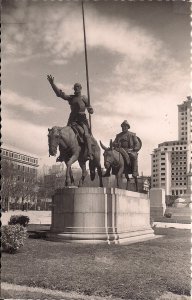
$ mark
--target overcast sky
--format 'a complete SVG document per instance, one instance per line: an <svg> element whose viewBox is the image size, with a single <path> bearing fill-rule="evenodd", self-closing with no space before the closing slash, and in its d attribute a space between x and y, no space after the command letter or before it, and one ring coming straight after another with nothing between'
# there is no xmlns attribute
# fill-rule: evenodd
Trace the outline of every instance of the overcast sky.
<svg viewBox="0 0 192 300"><path fill-rule="evenodd" d="M139 171L146 175L150 175L151 166L150 155L159 143L169 140L174 140L178 138L177 128L177 105L183 102L190 93L190 3L183 2L179 3L170 1L140 1L136 2L120 1L89 1L84 4L86 29L91 102L95 112L92 118L92 130L95 138L108 145L111 138L121 131L120 125L125 118L131 125L130 130L138 135L144 144L139 154ZM22 1L6 0L1 3L3 7L2 18L2 126L2 136L3 146L15 150L38 157L40 165L55 163L55 158L48 158L47 129L56 125L65 127L70 111L68 103L56 97L47 80L47 74L51 74L55 77L55 81L68 95L73 93L72 87L75 82L82 82L83 94L87 95L86 86L81 3L77 1Z"/></svg>

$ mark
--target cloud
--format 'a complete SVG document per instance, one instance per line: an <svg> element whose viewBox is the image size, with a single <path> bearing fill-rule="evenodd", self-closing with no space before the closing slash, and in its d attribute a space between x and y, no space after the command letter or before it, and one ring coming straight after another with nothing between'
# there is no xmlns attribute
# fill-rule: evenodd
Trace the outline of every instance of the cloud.
<svg viewBox="0 0 192 300"><path fill-rule="evenodd" d="M49 112L54 110L54 108L46 105L46 106L39 102L38 100L30 98L31 97L25 97L18 94L13 91L9 90L3 90L2 93L2 103L3 107L8 109L8 108L12 107L12 109L19 107L20 109L21 110L35 113L36 114L45 114Z"/></svg>
<svg viewBox="0 0 192 300"><path fill-rule="evenodd" d="M42 126L38 126L22 120L18 121L7 118L4 118L2 129L2 138L3 144L9 145L15 148L24 149L22 150L29 153L33 153L39 156L44 155L47 151L48 153L48 145L47 138L48 130L47 128Z"/></svg>
<svg viewBox="0 0 192 300"><path fill-rule="evenodd" d="M58 5L46 5L42 6L37 4L27 6L18 4L17 9L11 10L8 15L4 14L5 21L10 18L15 24L11 26L5 25L3 28L3 44L7 54L16 54L19 56L29 56L35 53L42 51L50 52L50 54L55 56L55 63L61 63L62 59L65 64L67 59L76 54L84 51L83 38L83 33L81 7L78 3L69 3ZM147 33L144 29L132 25L129 20L125 21L110 17L103 16L92 9L86 9L86 23L87 41L88 47L94 48L100 47L104 48L108 51L128 56L132 60L138 63L142 63L145 57L152 61L156 60L159 52L162 51L162 43ZM24 24L20 24L21 20Z"/></svg>

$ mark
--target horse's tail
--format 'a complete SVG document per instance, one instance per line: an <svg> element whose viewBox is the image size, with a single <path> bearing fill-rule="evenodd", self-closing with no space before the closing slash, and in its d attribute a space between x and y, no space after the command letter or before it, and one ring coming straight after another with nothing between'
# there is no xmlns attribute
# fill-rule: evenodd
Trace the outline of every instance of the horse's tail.
<svg viewBox="0 0 192 300"><path fill-rule="evenodd" d="M90 177L92 182L95 178L95 172L96 166L93 160L90 160L89 163Z"/></svg>

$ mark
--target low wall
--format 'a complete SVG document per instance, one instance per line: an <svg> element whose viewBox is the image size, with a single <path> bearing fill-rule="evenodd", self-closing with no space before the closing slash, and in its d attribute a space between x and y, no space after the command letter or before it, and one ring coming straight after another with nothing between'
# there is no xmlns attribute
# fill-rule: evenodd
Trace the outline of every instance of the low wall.
<svg viewBox="0 0 192 300"><path fill-rule="evenodd" d="M146 194L143 194L115 188L105 188L83 187L81 188L65 188L57 191L53 197L52 221L50 237L65 240L72 242L95 243L116 243L134 242L149 239L155 237L150 225L150 205L149 200Z"/></svg>
<svg viewBox="0 0 192 300"><path fill-rule="evenodd" d="M163 217L166 209L165 196L165 190L160 188L153 188L149 191L150 205L150 216L155 220L160 217Z"/></svg>
<svg viewBox="0 0 192 300"><path fill-rule="evenodd" d="M34 211L30 210L26 211L16 210L15 211L11 210L7 212L2 212L1 217L2 226L3 225L7 225L11 217L11 216L16 215L21 215L28 216L30 220L29 224L47 224L47 225L51 224L51 211Z"/></svg>

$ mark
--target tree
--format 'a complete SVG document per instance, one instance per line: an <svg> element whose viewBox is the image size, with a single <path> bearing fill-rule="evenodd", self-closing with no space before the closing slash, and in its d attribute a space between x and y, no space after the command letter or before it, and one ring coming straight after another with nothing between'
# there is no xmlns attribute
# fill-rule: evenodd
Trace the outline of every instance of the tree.
<svg viewBox="0 0 192 300"><path fill-rule="evenodd" d="M33 169L31 170L29 168L29 172L25 172L23 175L22 179L17 182L17 192L16 190L17 197L20 197L22 201L22 210L24 210L24 204L25 200L27 204L27 208L25 209L28 209L28 202L32 200L34 202L36 198L37 194L37 181L36 177L31 171L33 171Z"/></svg>
<svg viewBox="0 0 192 300"><path fill-rule="evenodd" d="M35 173L33 168L25 167L16 163L12 162L12 161L7 159L3 159L2 161L1 178L1 185L2 207L7 210L9 210L9 206L11 198L12 199L14 199L15 205L20 197L22 200L22 207L24 204L24 200L31 200L35 199L37 192L37 184L36 173Z"/></svg>
<svg viewBox="0 0 192 300"><path fill-rule="evenodd" d="M9 210L9 207L10 199L13 198L14 194L15 186L16 184L15 179L16 175L16 171L12 162L10 161L12 160L2 160L1 169L1 191L2 203L2 207L7 210Z"/></svg>

